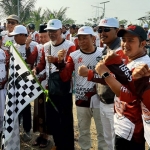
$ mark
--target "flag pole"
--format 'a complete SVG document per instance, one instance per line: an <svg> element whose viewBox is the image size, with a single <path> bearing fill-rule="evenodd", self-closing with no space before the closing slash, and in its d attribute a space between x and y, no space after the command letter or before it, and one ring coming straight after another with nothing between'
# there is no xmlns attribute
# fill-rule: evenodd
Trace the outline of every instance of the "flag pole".
<svg viewBox="0 0 150 150"><path fill-rule="evenodd" d="M5 45L8 46L12 46L17 54L18 54L19 57L27 68L28 70L31 74L35 80L39 85L43 92L46 96L46 102L49 100L52 105L57 112L58 112L58 110L54 103L53 103L49 97L49 94L47 89L46 91L40 83L36 76L35 76L29 67L21 56L20 54L11 41L7 41Z"/></svg>

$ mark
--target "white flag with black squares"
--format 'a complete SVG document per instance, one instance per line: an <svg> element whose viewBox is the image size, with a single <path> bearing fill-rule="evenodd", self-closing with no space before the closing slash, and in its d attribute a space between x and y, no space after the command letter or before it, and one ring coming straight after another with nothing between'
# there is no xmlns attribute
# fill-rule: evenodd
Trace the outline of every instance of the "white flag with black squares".
<svg viewBox="0 0 150 150"><path fill-rule="evenodd" d="M36 99L42 92L41 88L32 75L28 70L24 63L14 49L11 45L10 54L11 52L9 70L8 90L6 101L4 116L4 120L2 138L2 150L20 150L20 140L19 129L18 116L21 111L32 101Z"/></svg>

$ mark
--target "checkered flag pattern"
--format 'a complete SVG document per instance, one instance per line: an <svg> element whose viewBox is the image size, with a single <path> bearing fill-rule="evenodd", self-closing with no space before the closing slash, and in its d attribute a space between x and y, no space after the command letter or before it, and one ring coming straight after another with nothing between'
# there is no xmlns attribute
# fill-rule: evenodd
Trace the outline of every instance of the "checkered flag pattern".
<svg viewBox="0 0 150 150"><path fill-rule="evenodd" d="M20 150L20 139L19 132L18 115L29 103L37 98L42 92L42 90L39 85L35 80L33 76L32 76L23 62L19 56L16 52L13 47L11 47L10 52L11 52L10 61L9 72L8 91L6 98L6 102L4 114L3 134L2 135L2 150Z"/></svg>

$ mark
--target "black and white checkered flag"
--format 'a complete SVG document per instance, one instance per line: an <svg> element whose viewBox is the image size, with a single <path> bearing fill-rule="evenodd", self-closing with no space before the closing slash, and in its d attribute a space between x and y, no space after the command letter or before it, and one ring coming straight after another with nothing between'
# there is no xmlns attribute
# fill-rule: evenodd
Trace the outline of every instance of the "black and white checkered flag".
<svg viewBox="0 0 150 150"><path fill-rule="evenodd" d="M20 150L20 139L19 130L18 115L30 102L34 100L43 92L40 86L36 81L20 57L12 45L10 51L11 54L10 59L9 74L8 89L8 93L6 98L6 102L4 114L4 120L2 138L2 150Z"/></svg>

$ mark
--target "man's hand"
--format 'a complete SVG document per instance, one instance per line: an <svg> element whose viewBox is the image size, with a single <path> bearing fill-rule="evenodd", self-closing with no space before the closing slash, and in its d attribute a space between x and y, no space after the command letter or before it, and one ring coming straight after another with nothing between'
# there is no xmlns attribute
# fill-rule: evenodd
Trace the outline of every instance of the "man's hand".
<svg viewBox="0 0 150 150"><path fill-rule="evenodd" d="M96 72L101 76L102 74L106 72L110 72L110 70L108 69L103 61L101 61L98 63L97 64L95 68Z"/></svg>
<svg viewBox="0 0 150 150"><path fill-rule="evenodd" d="M150 76L150 70L147 64L141 64L135 68L132 73L132 75L133 79L137 79L141 78L145 76Z"/></svg>
<svg viewBox="0 0 150 150"><path fill-rule="evenodd" d="M104 56L103 60L105 63L110 60L117 56L116 52L112 50L110 50L106 53L108 54Z"/></svg>
<svg viewBox="0 0 150 150"><path fill-rule="evenodd" d="M68 51L65 50L59 50L58 55L58 62L62 62L62 59L63 61L66 55L66 52Z"/></svg>
<svg viewBox="0 0 150 150"><path fill-rule="evenodd" d="M50 55L49 56L48 54L47 59L49 63L54 63L55 61L55 57Z"/></svg>
<svg viewBox="0 0 150 150"><path fill-rule="evenodd" d="M32 40L31 36L28 36L25 43L26 45L27 50L28 49Z"/></svg>
<svg viewBox="0 0 150 150"><path fill-rule="evenodd" d="M83 65L78 68L78 72L79 76L86 77L88 76L88 68L85 66Z"/></svg>
<svg viewBox="0 0 150 150"><path fill-rule="evenodd" d="M33 69L32 72L35 77L36 75L36 69Z"/></svg>

